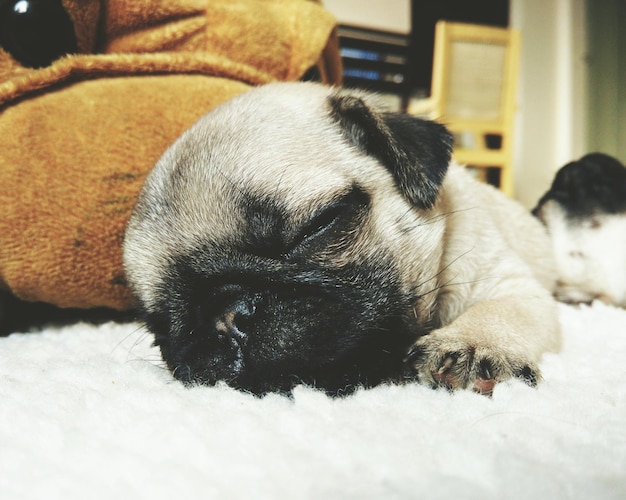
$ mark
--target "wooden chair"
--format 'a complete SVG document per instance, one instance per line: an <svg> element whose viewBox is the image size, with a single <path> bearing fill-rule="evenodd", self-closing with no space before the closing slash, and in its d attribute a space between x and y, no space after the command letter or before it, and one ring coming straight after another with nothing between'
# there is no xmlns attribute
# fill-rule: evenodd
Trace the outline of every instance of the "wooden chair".
<svg viewBox="0 0 626 500"><path fill-rule="evenodd" d="M509 197L513 195L512 147L514 114L516 107L516 85L519 57L520 35L518 30L443 21L439 21L436 26L431 98L411 104L408 112L436 119L445 124L455 137L453 156L458 162L477 169L483 179L487 178L487 168L499 168L499 186Z"/></svg>

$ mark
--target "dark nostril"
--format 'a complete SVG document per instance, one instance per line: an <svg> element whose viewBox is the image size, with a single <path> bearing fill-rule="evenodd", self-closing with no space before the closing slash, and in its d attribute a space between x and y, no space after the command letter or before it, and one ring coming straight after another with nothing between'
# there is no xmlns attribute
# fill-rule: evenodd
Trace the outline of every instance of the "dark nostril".
<svg viewBox="0 0 626 500"><path fill-rule="evenodd" d="M231 310L235 317L236 318L249 318L255 315L259 301L254 297L247 299L240 300L236 302L231 306Z"/></svg>
<svg viewBox="0 0 626 500"><path fill-rule="evenodd" d="M224 347L239 348L246 344L248 336L258 321L259 312L265 300L261 293L248 291L236 285L224 285L216 290L207 298L196 305L196 332L205 332L208 341L212 338Z"/></svg>
<svg viewBox="0 0 626 500"><path fill-rule="evenodd" d="M228 325L234 334L235 334L241 339L246 338L258 320L258 316L264 300L262 294L255 294L232 304L224 316L228 318Z"/></svg>

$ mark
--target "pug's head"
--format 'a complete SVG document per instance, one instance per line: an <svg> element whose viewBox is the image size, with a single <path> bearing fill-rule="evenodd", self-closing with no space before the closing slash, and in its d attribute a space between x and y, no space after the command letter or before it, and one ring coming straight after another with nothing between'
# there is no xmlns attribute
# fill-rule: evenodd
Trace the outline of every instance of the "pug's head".
<svg viewBox="0 0 626 500"><path fill-rule="evenodd" d="M439 192L450 159L451 137L441 125L398 114L377 111L362 98L312 83L279 83L256 88L213 110L187 131L165 153L147 179L125 235L124 256L128 279L144 310L146 322L173 376L187 383L215 384L219 381L260 395L272 391L288 392L298 383L310 384L334 394L403 377L403 358L410 344L429 327L427 315L433 296L424 285L436 275L442 251L443 225L439 217Z"/></svg>

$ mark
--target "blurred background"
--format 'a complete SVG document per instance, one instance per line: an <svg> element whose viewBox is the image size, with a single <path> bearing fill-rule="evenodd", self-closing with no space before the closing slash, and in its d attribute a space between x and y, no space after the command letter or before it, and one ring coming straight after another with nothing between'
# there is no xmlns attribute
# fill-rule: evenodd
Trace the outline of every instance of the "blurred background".
<svg viewBox="0 0 626 500"><path fill-rule="evenodd" d="M411 109L411 103L430 97L433 65L433 52L436 21L444 20L517 29L521 32L512 153L514 186L512 195L530 209L549 186L555 172L566 163L592 151L601 151L626 162L626 2L622 0L367 0L325 0L325 5L338 18L346 86L367 88L383 94L389 106L403 110ZM384 56L372 56L376 51Z"/></svg>

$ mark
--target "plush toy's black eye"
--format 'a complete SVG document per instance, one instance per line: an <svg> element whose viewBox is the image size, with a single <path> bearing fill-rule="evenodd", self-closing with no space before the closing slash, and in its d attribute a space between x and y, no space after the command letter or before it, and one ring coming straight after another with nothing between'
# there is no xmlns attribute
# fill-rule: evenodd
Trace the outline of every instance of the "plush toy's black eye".
<svg viewBox="0 0 626 500"><path fill-rule="evenodd" d="M14 58L24 66L35 68L46 66L65 54L78 52L76 37L72 22L60 0L0 0L0 46Z"/></svg>

